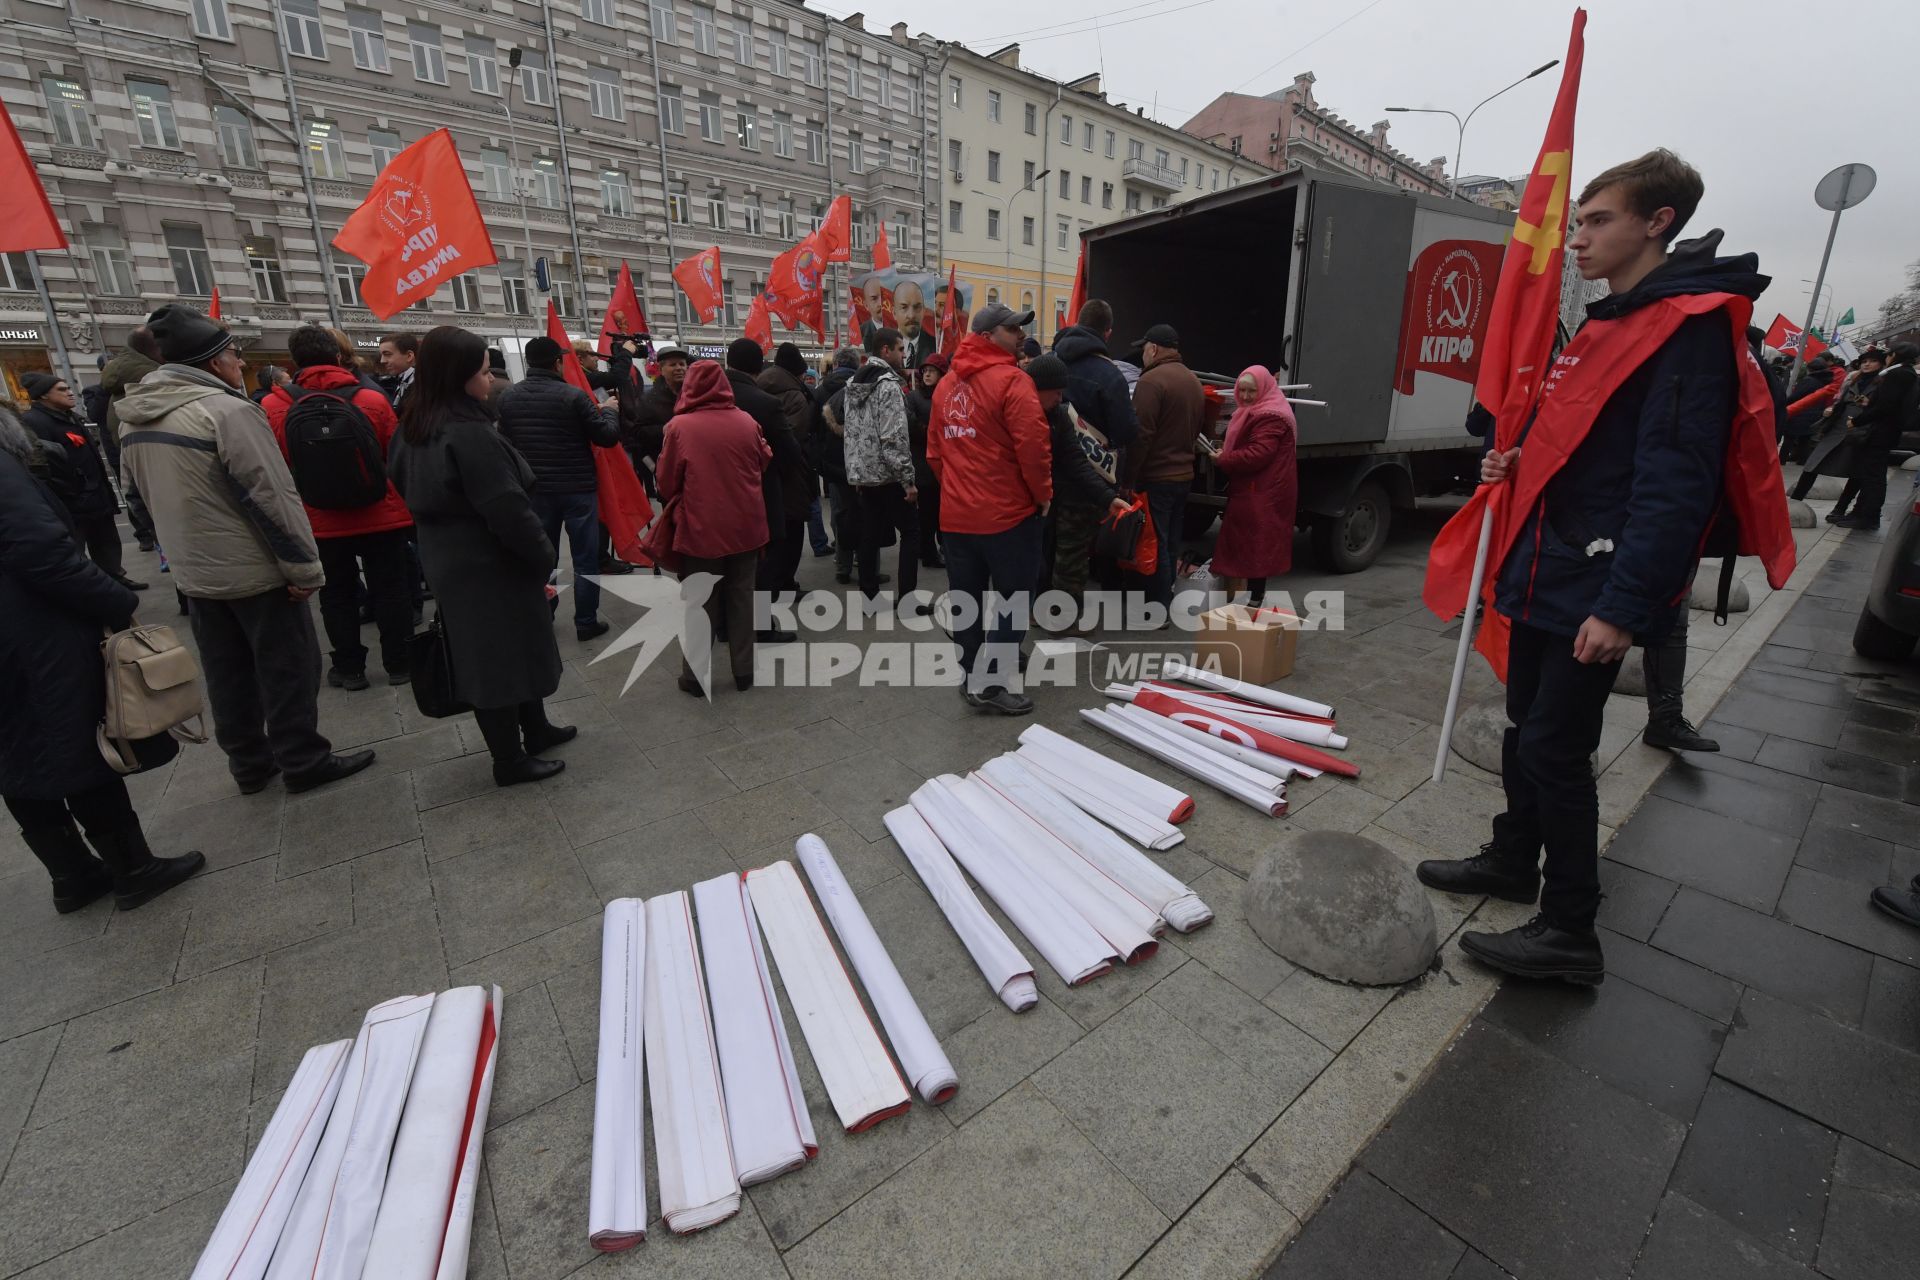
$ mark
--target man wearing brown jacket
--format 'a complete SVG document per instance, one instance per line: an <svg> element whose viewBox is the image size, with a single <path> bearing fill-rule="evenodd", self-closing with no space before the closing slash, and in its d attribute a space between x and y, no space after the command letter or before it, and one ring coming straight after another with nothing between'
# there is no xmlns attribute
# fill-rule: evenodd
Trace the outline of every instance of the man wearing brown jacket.
<svg viewBox="0 0 1920 1280"><path fill-rule="evenodd" d="M1171 602L1186 501L1195 475L1194 444L1205 425L1205 399L1200 381L1183 363L1178 333L1169 325L1159 323L1146 331L1142 374L1134 391L1133 404L1139 432L1127 450L1122 474L1127 487L1145 494L1159 544L1159 558L1155 573L1134 579L1150 600L1167 607Z"/></svg>

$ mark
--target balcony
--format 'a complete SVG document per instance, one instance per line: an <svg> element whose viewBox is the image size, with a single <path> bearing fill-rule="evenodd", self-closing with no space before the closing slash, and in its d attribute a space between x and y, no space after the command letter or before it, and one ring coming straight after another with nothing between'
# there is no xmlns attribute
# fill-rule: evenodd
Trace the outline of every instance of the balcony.
<svg viewBox="0 0 1920 1280"><path fill-rule="evenodd" d="M1178 171L1169 166L1164 166L1143 158L1128 158L1124 163L1123 179L1128 182L1170 193L1178 193L1184 190L1185 183Z"/></svg>

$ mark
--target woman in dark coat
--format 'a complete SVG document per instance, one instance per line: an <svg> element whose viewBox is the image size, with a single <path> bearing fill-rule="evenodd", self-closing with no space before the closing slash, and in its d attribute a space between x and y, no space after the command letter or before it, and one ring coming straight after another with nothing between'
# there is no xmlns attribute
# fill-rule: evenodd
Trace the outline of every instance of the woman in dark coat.
<svg viewBox="0 0 1920 1280"><path fill-rule="evenodd" d="M1234 388L1237 407L1213 464L1228 478L1228 502L1212 560L1212 572L1218 577L1248 579L1251 604L1263 602L1268 579L1290 570L1297 498L1296 427L1292 409L1270 372L1256 365L1242 372Z"/></svg>
<svg viewBox="0 0 1920 1280"><path fill-rule="evenodd" d="M56 911L79 910L112 889L121 909L135 908L195 873L205 862L198 852L166 859L152 857L123 780L106 765L95 736L105 709L105 680L99 643L107 632L128 627L139 599L83 554L64 508L31 469L38 464L36 443L10 411L0 407L0 794L29 847L50 872ZM105 864L88 851L89 839Z"/></svg>
<svg viewBox="0 0 1920 1280"><path fill-rule="evenodd" d="M533 758L577 736L577 728L550 725L542 701L557 689L562 669L544 587L555 555L529 500L535 477L525 460L496 430L487 407L492 382L484 340L456 326L441 326L429 332L420 344L412 388L402 405L401 428L390 444L389 475L415 519L421 559L447 639L456 694L473 709L490 751L496 783L502 786L548 778L564 769L564 762Z"/></svg>

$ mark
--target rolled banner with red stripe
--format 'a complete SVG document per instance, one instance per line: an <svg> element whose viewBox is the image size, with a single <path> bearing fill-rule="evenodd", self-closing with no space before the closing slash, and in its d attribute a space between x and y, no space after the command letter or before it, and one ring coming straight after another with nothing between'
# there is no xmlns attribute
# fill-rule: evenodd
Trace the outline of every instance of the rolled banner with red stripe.
<svg viewBox="0 0 1920 1280"><path fill-rule="evenodd" d="M1267 754L1347 777L1359 777L1358 765L1307 745L1292 741L1221 714L1151 690L1143 690L1133 698L1133 705L1226 740L1254 748Z"/></svg>

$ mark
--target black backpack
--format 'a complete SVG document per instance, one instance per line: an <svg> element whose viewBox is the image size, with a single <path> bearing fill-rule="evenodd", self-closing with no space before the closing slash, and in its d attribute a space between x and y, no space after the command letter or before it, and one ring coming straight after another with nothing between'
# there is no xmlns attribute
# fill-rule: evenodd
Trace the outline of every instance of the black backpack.
<svg viewBox="0 0 1920 1280"><path fill-rule="evenodd" d="M293 402L284 421L284 434L291 473L304 503L321 510L348 510L368 506L381 500L387 493L387 476L378 438L371 421L350 398L357 387L338 392L295 386L287 388Z"/></svg>

